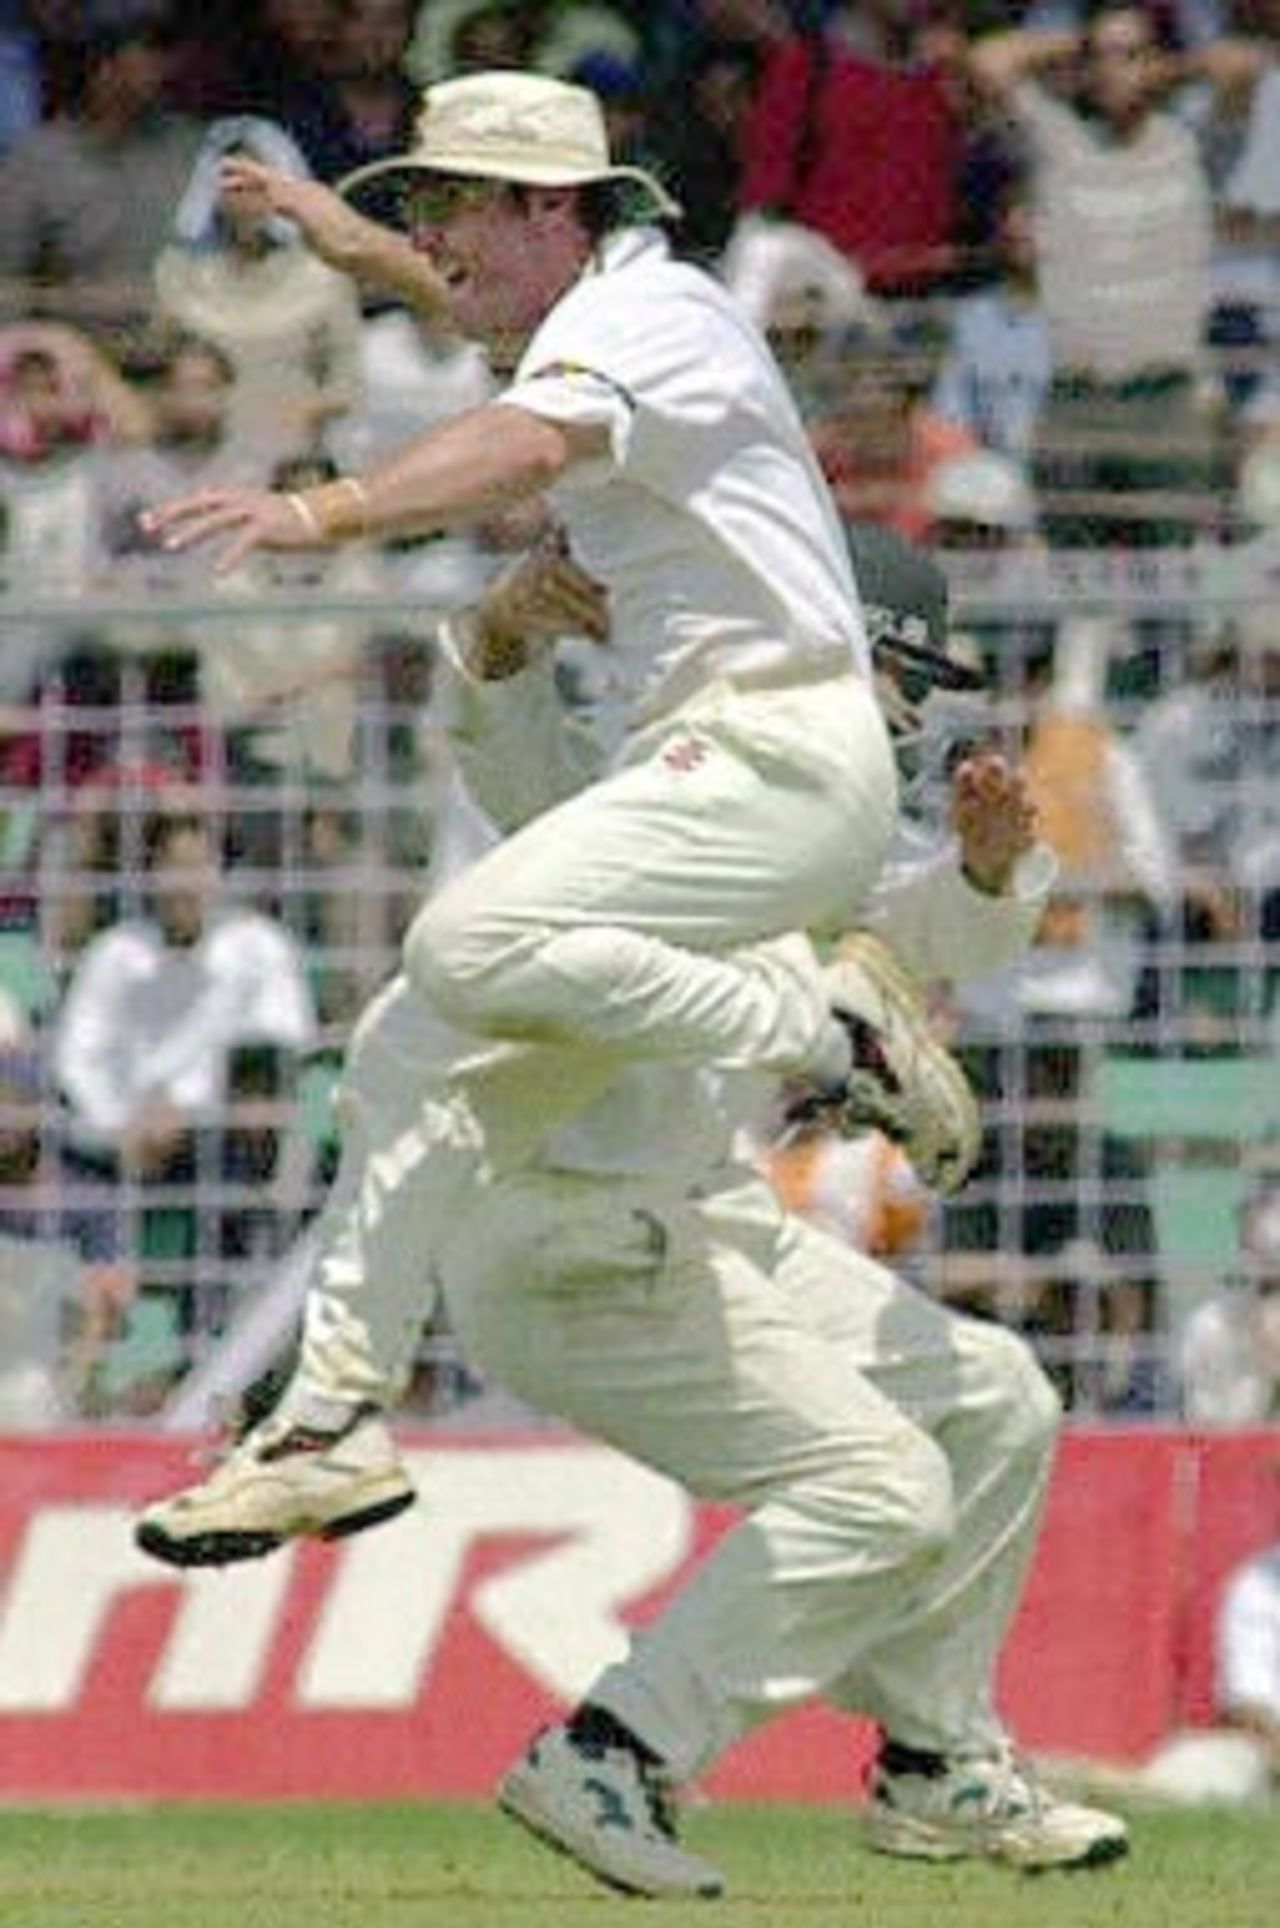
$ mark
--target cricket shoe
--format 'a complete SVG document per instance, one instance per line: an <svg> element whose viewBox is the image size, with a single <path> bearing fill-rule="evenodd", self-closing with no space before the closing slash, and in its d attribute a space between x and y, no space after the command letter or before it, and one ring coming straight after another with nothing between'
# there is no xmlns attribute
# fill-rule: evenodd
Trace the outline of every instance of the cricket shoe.
<svg viewBox="0 0 1280 1928"><path fill-rule="evenodd" d="M981 1120L975 1099L961 1066L931 1032L928 1012L918 987L879 939L862 932L846 938L825 973L832 1014L848 1036L852 1059L850 1071L836 1084L807 1093L787 1113L791 1126L828 1125L851 1137L876 1128L901 1145L923 1182L944 1194L957 1190L975 1164L981 1145Z"/></svg>
<svg viewBox="0 0 1280 1928"><path fill-rule="evenodd" d="M1126 1856L1129 1844L1127 1825L1112 1813L1059 1799L1043 1788L1010 1748L983 1757L957 1758L943 1763L938 1772L888 1773L882 1767L873 1777L867 1827L870 1846L887 1854L938 1861L980 1857L1003 1862L1025 1872L1101 1865Z"/></svg>
<svg viewBox="0 0 1280 1928"><path fill-rule="evenodd" d="M545 1729L503 1777L497 1792L499 1806L542 1841L569 1856L604 1884L623 1892L653 1897L675 1896L715 1898L724 1892L724 1878L714 1866L681 1848L677 1836L673 1785L658 1766L629 1747L574 1740L564 1725Z"/></svg>
<svg viewBox="0 0 1280 1928"><path fill-rule="evenodd" d="M221 1566L261 1557L293 1538L309 1536L332 1540L364 1530L397 1515L412 1503L416 1493L388 1431L371 1408L358 1408L344 1428L325 1432L284 1417L268 1419L248 1433L204 1480L148 1507L137 1521L134 1538L141 1550L173 1566Z"/></svg>

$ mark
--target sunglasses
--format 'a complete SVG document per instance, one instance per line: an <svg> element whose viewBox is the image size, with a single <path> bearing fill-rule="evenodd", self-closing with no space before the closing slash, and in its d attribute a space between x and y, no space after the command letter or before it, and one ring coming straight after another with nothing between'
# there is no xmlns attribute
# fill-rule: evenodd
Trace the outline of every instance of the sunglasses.
<svg viewBox="0 0 1280 1928"><path fill-rule="evenodd" d="M440 177L434 179L418 180L405 190L402 200L404 218L410 226L445 227L465 213L478 210L502 198L506 191L505 184L486 179L463 177Z"/></svg>

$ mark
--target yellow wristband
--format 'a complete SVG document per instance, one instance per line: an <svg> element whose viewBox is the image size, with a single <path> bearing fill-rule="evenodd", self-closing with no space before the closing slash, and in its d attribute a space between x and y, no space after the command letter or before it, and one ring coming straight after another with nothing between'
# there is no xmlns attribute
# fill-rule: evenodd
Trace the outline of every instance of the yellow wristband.
<svg viewBox="0 0 1280 1928"><path fill-rule="evenodd" d="M324 541L324 533L320 522L305 494L298 492L291 492L286 495L285 499L301 523L307 534L316 541Z"/></svg>
<svg viewBox="0 0 1280 1928"><path fill-rule="evenodd" d="M369 532L369 495L365 486L357 477L342 477L332 482L318 485L289 498L303 518L326 543L334 543L362 537Z"/></svg>

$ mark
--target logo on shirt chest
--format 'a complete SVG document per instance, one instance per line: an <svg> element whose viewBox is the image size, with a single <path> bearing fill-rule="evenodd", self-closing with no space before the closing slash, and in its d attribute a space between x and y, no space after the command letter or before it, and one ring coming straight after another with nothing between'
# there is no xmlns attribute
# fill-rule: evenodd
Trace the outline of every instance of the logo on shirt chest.
<svg viewBox="0 0 1280 1928"><path fill-rule="evenodd" d="M707 760L710 753L707 745L695 739L681 739L669 745L661 752L660 761L675 774L689 774L701 767Z"/></svg>

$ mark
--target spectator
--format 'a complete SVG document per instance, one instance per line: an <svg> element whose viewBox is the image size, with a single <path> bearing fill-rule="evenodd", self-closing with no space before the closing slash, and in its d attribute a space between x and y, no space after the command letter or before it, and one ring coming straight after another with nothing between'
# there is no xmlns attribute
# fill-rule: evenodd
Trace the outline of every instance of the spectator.
<svg viewBox="0 0 1280 1928"><path fill-rule="evenodd" d="M1014 460L985 448L939 464L927 485L926 504L932 519L931 546L943 561L956 596L975 591L979 597L1001 587L1006 567L1017 570L1020 556L1038 548L1038 508L1027 474ZM998 702L1001 723L1020 731L1026 725L1028 706L1043 688L1052 660L1055 632L1051 615L1024 607L1020 598L1004 593L1004 608L966 620L954 635L979 661L986 683Z"/></svg>
<svg viewBox="0 0 1280 1928"><path fill-rule="evenodd" d="M1048 966L1061 960L1052 910L1025 972L1009 971L967 990L959 1005L961 1055L986 1109L986 1138L982 1155L964 1194L945 1202L940 1215L938 1284L943 1296L985 1316L994 1316L1032 1337L1066 1404L1075 1409L1149 1414L1164 1407L1166 1394L1158 1364L1160 1308L1156 1237L1143 1156L1127 1141L1098 1126L1088 1107L1087 1089L1102 1012L1055 1006Z"/></svg>
<svg viewBox="0 0 1280 1928"><path fill-rule="evenodd" d="M252 117L231 117L212 124L175 214L171 238L155 262L155 285L161 312L184 329L217 344L235 370L229 433L244 446L257 446L264 462L321 444L329 421L346 413L358 399L362 315L353 285L306 248L294 224L272 213L264 196L248 185L224 179L222 163L229 155L245 155L290 175L305 176L309 169L292 140L275 124Z"/></svg>
<svg viewBox="0 0 1280 1928"><path fill-rule="evenodd" d="M459 338L444 310L440 280L428 261L402 234L361 217L328 186L299 174L266 165L249 155L235 152L224 161L220 176L225 188L263 210L275 223L301 235L316 263L378 291L379 301L391 302L359 331L358 408L335 420L329 434L334 447L364 459L383 451L391 437L401 438L405 423L413 430L488 398L493 383L483 352Z"/></svg>
<svg viewBox="0 0 1280 1928"><path fill-rule="evenodd" d="M1204 337L1209 303L1209 185L1192 134L1160 106L1172 82L1202 73L1212 81L1217 73L1213 47L1177 60L1159 41L1153 17L1137 5L1094 6L1080 35L1012 31L979 39L970 53L975 76L1012 110L1030 149L1042 297L1053 347L1054 375L1041 426L1038 483L1050 540L1076 546L1107 540L1145 547L1188 538L1213 515L1206 493L1218 479L1219 421L1205 379ZM1044 77L1064 63L1079 62L1072 98L1048 90Z"/></svg>
<svg viewBox="0 0 1280 1928"><path fill-rule="evenodd" d="M939 417L928 400L933 372L928 357L913 349L856 335L836 345L827 362L823 396L816 404L809 420L812 443L844 520L877 522L914 541L928 541L933 528L926 495L931 474L946 460L976 451L977 444L966 430Z"/></svg>
<svg viewBox="0 0 1280 1928"><path fill-rule="evenodd" d="M156 598L157 614L136 614L102 624L100 635L107 652L119 661L137 669L123 678L143 713L132 718L135 743L126 755L136 754L138 732L146 733L148 754L196 777L215 755L217 716L199 712L198 666L230 638L217 623L164 610L164 604L191 594L195 581L189 558L163 549L144 533L139 517L144 507L192 488L267 477L261 444L239 443L232 434L233 372L228 358L212 342L178 334L158 340L154 360L139 384L151 410L153 433L147 446L119 451L99 459L95 475L95 503L103 574L113 589L146 605ZM189 705L187 717L174 719L175 704ZM180 754L174 755L173 737L182 738Z"/></svg>
<svg viewBox="0 0 1280 1928"><path fill-rule="evenodd" d="M41 68L39 42L26 16L27 10L20 0L4 0L0 7L0 157L36 126L41 118Z"/></svg>
<svg viewBox="0 0 1280 1928"><path fill-rule="evenodd" d="M64 974L92 937L132 910L130 880L141 871L143 825L152 812L182 789L194 770L175 734L168 742L146 744L156 754L134 763L121 753L120 718L127 707L120 659L105 650L70 650L45 693L43 767L37 768L35 795L55 798L60 806L41 824L38 851L36 915L42 944ZM151 719L150 736L159 735Z"/></svg>
<svg viewBox="0 0 1280 1928"><path fill-rule="evenodd" d="M212 45L208 34L202 40L197 87L213 116L244 113L282 122L286 104L326 77L334 55L335 15L333 0L224 0L231 7L231 19Z"/></svg>
<svg viewBox="0 0 1280 1928"><path fill-rule="evenodd" d="M1264 378L1261 388L1244 412L1247 443L1237 478L1237 517L1246 535L1263 534L1280 530L1280 373L1271 370Z"/></svg>
<svg viewBox="0 0 1280 1928"><path fill-rule="evenodd" d="M1212 1427L1243 1426L1280 1418L1280 1182L1273 1171L1264 1171L1249 1184L1239 1216L1239 1260L1235 1276L1193 1310L1180 1337L1179 1364L1184 1416L1193 1424Z"/></svg>
<svg viewBox="0 0 1280 1928"><path fill-rule="evenodd" d="M281 89L272 115L293 136L315 175L324 182L336 182L362 166L403 150L411 141L416 95L404 67L413 21L413 0L334 0L332 36L312 70Z"/></svg>
<svg viewBox="0 0 1280 1928"><path fill-rule="evenodd" d="M802 336L813 342L861 327L873 329L881 324L858 267L821 235L796 223L748 214L737 220L720 264L721 276L756 325L771 337L783 360L794 359L794 347L788 353L788 343Z"/></svg>
<svg viewBox="0 0 1280 1928"><path fill-rule="evenodd" d="M1230 0L1138 0L1138 9L1154 16L1174 34L1180 46L1196 48L1222 38L1232 23L1232 16L1237 10ZM1089 0L1031 0L1031 5L1013 10L1023 14L1022 25L1031 30L1050 32L1080 30L1091 11Z"/></svg>
<svg viewBox="0 0 1280 1928"><path fill-rule="evenodd" d="M150 427L148 414L131 390L112 358L88 336L69 325L51 322L16 323L0 331L0 457L19 462L37 463L66 449L100 443L122 443L143 439Z"/></svg>
<svg viewBox="0 0 1280 1928"><path fill-rule="evenodd" d="M1030 727L1026 761L1045 836L1059 856L1065 885L1084 899L1124 898L1136 893L1155 906L1167 909L1177 894L1177 859L1132 745L1114 729L1106 708L1106 674L1118 638L1115 623L1103 617L1072 615L1059 625L1047 690L1043 691Z"/></svg>
<svg viewBox="0 0 1280 1928"><path fill-rule="evenodd" d="M976 1084L989 1101L987 1148L966 1194L945 1209L942 1232L944 1290L964 1297L994 1269L996 1295L983 1306L1035 1334L1068 1402L1090 1410L1152 1412L1166 1397L1157 1368L1160 1310L1155 1234L1143 1155L1094 1120L1086 1104L1097 1055L1131 1010L1141 962L1141 920L1132 906L1135 895L1166 907L1173 891L1173 864L1133 759L1107 721L1102 694L1110 635L1107 624L1080 615L1061 623L1050 675L1032 723L1024 763L1044 838L1057 854L1061 879L1029 956L992 979L966 986L956 1009ZM1017 1173L1012 1192L996 1175Z"/></svg>
<svg viewBox="0 0 1280 1928"><path fill-rule="evenodd" d="M1130 742L1174 855L1180 916L1171 932L1172 968L1152 978L1141 1016L1160 1015L1165 1030L1208 1005L1226 1042L1239 1035L1241 1024L1261 1021L1270 997L1265 947L1280 935L1280 734L1280 614L1262 601L1198 638L1182 661L1182 670L1155 699L1144 705Z"/></svg>
<svg viewBox="0 0 1280 1928"><path fill-rule="evenodd" d="M952 271L958 216L957 182L965 141L947 73L938 67L869 59L849 50L830 29L790 32L766 47L758 92L744 130L741 205L815 230L856 262L873 292L903 294L924 292Z"/></svg>
<svg viewBox="0 0 1280 1928"><path fill-rule="evenodd" d="M72 104L19 140L0 164L0 308L11 315L52 310L65 319L126 334L143 326L149 313L151 268L199 145L200 124L166 110L171 54L170 30L162 7L133 5L83 43L81 81Z"/></svg>
<svg viewBox="0 0 1280 1928"><path fill-rule="evenodd" d="M1169 1737L1139 1772L1139 1792L1186 1804L1261 1803L1280 1792L1280 1539L1274 1539L1229 1571L1219 1597L1213 1623L1215 1724L1182 1730ZM1274 1493L1280 1494L1280 1460L1274 1459L1260 1469Z"/></svg>
<svg viewBox="0 0 1280 1928"><path fill-rule="evenodd" d="M357 378L358 397L350 411L331 424L328 440L336 460L345 469L366 467L389 454L415 432L490 399L495 385L486 357L475 345L438 327L430 327L403 305L389 305L366 319L361 332Z"/></svg>
<svg viewBox="0 0 1280 1928"><path fill-rule="evenodd" d="M423 86L450 75L506 68L525 68L594 86L596 79L581 73L582 62L603 59L631 68L640 54L640 35L626 14L639 10L573 0L469 0L428 0L418 8L407 65L415 81Z"/></svg>
<svg viewBox="0 0 1280 1928"><path fill-rule="evenodd" d="M1259 1789L1280 1790L1280 1537L1247 1560L1230 1575L1220 1605L1216 1629L1217 1697L1222 1722L1252 1746ZM1279 1459L1271 1467L1272 1480L1280 1482Z"/></svg>
<svg viewBox="0 0 1280 1928"><path fill-rule="evenodd" d="M962 426L984 446L1026 465L1031 455L1053 372L1048 321L1040 301L1031 213L1027 201L1015 195L1007 200L997 222L997 255L1000 277L995 284L958 300L949 313L947 341L933 387L932 404L939 415Z"/></svg>
<svg viewBox="0 0 1280 1928"><path fill-rule="evenodd" d="M114 1335L134 1284L127 1267L87 1264L75 1245L73 1224L60 1213L52 1178L48 1125L39 1048L27 1024L7 994L0 991L0 1427L20 1429L60 1424L75 1416L103 1348Z"/></svg>
<svg viewBox="0 0 1280 1928"><path fill-rule="evenodd" d="M659 91L650 106L646 127L647 146L659 172L668 181L682 208L681 247L692 258L712 264L724 253L735 224L742 172L740 152L759 73L759 54L752 45L708 39L697 44L677 86Z"/></svg>
<svg viewBox="0 0 1280 1928"><path fill-rule="evenodd" d="M451 75L480 72L500 68L533 69L544 27L545 7L516 4L511 0L434 0L420 8L406 64L414 80L424 86Z"/></svg>
<svg viewBox="0 0 1280 1928"><path fill-rule="evenodd" d="M380 585L376 553L354 549L336 554L263 557L220 584L231 601L258 600L273 590L316 598L315 612L293 617L284 631L288 647L281 648L282 626L279 614L246 612L229 623L210 624L202 638L202 692L211 710L224 723L251 734L254 760L336 779L352 776L361 683L359 669L367 640L367 622L325 610L324 596L374 595ZM272 486L294 490L331 480L338 473L329 461L296 457L277 466L270 476Z"/></svg>
<svg viewBox="0 0 1280 1928"><path fill-rule="evenodd" d="M219 1203L219 1188L230 1176L227 1139L238 1071L246 1067L259 1085L264 1062L281 1095L287 1090L288 1068L314 1042L315 1020L302 957L288 932L265 915L227 903L213 832L204 816L177 811L157 813L147 828L144 851L149 905L145 913L128 916L90 940L72 973L54 1035L53 1069L67 1106L68 1177L82 1188L87 1214L97 1212L104 1244L124 1220L126 1250L144 1262L148 1214L169 1206L182 1239L181 1258L195 1257L193 1205L212 1201L216 1208L201 1215L213 1234L206 1257L223 1261L242 1230L243 1199ZM204 1276L186 1314L195 1320L218 1316L219 1282Z"/></svg>
<svg viewBox="0 0 1280 1928"><path fill-rule="evenodd" d="M935 548L963 550L1016 549L1036 528L1036 504L1027 476L1017 461L984 447L949 458L932 469L925 488L925 506L932 521L932 541Z"/></svg>
<svg viewBox="0 0 1280 1928"><path fill-rule="evenodd" d="M159 554L142 533L137 517L144 506L190 487L208 486L253 472L247 452L236 447L229 435L230 396L234 377L230 361L218 346L194 336L175 334L161 340L138 385L149 410L151 433L145 445L111 452L98 466L97 485L103 551L108 559L146 553L150 558L149 571L177 581L184 569L181 558Z"/></svg>
<svg viewBox="0 0 1280 1928"><path fill-rule="evenodd" d="M1224 69L1221 84L1204 100L1191 101L1214 199L1214 244L1210 266L1213 305L1208 338L1221 353L1227 397L1235 410L1244 412L1259 390L1280 336L1280 267L1276 258L1280 235L1280 11L1271 0L1263 0L1253 11L1256 39L1233 46L1234 67L1226 72L1227 48L1217 56Z"/></svg>
<svg viewBox="0 0 1280 1928"><path fill-rule="evenodd" d="M87 582L93 558L92 491L86 452L93 433L92 418L84 393L70 384L65 366L51 348L33 344L13 348L0 375L5 401L0 462L4 583L24 595L74 593ZM19 631L16 649L8 650L5 679L13 695L23 695L52 638L35 625L25 637Z"/></svg>
<svg viewBox="0 0 1280 1928"><path fill-rule="evenodd" d="M80 332L65 325L26 323L0 329L0 584L19 598L78 596L89 586L97 554L94 502L95 448L143 433L147 416L105 356ZM34 619L8 626L0 662L0 695L9 700L26 700L59 645L60 633Z"/></svg>

